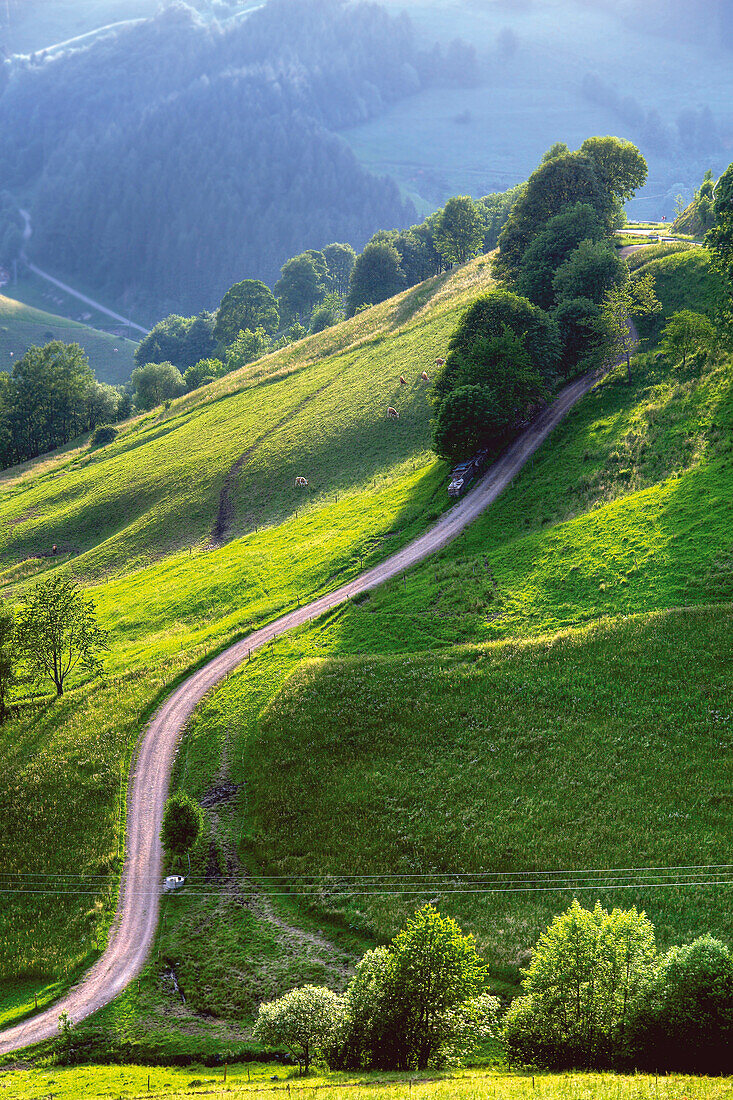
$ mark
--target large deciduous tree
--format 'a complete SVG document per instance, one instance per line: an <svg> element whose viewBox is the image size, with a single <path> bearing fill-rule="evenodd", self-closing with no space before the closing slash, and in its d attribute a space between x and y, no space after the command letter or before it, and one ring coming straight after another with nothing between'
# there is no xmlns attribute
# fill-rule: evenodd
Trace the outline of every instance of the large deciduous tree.
<svg viewBox="0 0 733 1100"><path fill-rule="evenodd" d="M713 209L714 225L705 236L705 244L712 254L714 266L726 278L729 294L733 299L733 164L731 164L719 179L714 191L714 205Z"/></svg>
<svg viewBox="0 0 733 1100"><path fill-rule="evenodd" d="M298 320L309 316L313 309L324 297L327 291L326 280L326 266L321 253L308 252L291 258L282 266L280 278L275 285L274 292L278 299L282 320ZM322 262L318 262L319 255Z"/></svg>
<svg viewBox="0 0 733 1100"><path fill-rule="evenodd" d="M107 633L99 627L93 600L84 593L76 582L55 576L48 580L40 582L27 595L20 608L17 628L20 652L37 680L52 680L58 696L62 695L69 675L78 667L97 675L101 670L100 651L107 647Z"/></svg>
<svg viewBox="0 0 733 1100"><path fill-rule="evenodd" d="M260 327L270 335L277 331L280 320L276 299L271 290L262 281L249 279L234 284L223 297L217 311L214 329L214 338L220 345L227 346L234 341L240 331L248 329L253 332Z"/></svg>
<svg viewBox="0 0 733 1100"><path fill-rule="evenodd" d="M335 242L325 247L322 251L327 267L328 274L334 291L342 298L347 294L351 272L356 261L356 253L350 244Z"/></svg>
<svg viewBox="0 0 733 1100"><path fill-rule="evenodd" d="M599 242L607 235L605 228L597 213L591 205L578 203L551 219L524 253L520 273L515 283L516 291L544 309L551 309L557 297L553 284L554 276L563 263L583 241Z"/></svg>
<svg viewBox="0 0 733 1100"><path fill-rule="evenodd" d="M131 380L134 391L134 399L137 409L149 410L162 403L182 395L187 389L179 369L169 362L161 363L149 363L132 371Z"/></svg>
<svg viewBox="0 0 733 1100"><path fill-rule="evenodd" d="M383 240L377 240L368 244L358 258L352 271L347 302L347 316L352 316L361 306L376 304L398 293L405 288L405 278L401 266L399 253L393 244Z"/></svg>
<svg viewBox="0 0 733 1100"><path fill-rule="evenodd" d="M628 275L628 269L612 244L607 241L584 240L568 255L555 274L552 283L556 297L560 302L564 299L586 298L599 305L604 295L616 285L624 282Z"/></svg>
<svg viewBox="0 0 733 1100"><path fill-rule="evenodd" d="M648 174L648 167L645 159L638 148L630 141L610 136L595 136L585 140L578 151L592 159L607 191L619 201L629 201L637 189L645 185Z"/></svg>
<svg viewBox="0 0 733 1100"><path fill-rule="evenodd" d="M180 370L184 371L200 359L208 356L213 352L216 342L214 336L214 316L206 310L196 316L188 317L172 314L160 320L139 343L134 354L136 365L139 367L151 362L156 363L170 362Z"/></svg>
<svg viewBox="0 0 733 1100"><path fill-rule="evenodd" d="M555 918L536 945L529 968L524 973L525 995L514 1001L506 1018L504 1034L512 1057L544 1066L605 1066L622 1047L634 1000L653 974L656 955L654 928L643 911L614 909L610 914L597 903L593 910L584 909L576 900L566 912Z"/></svg>
<svg viewBox="0 0 733 1100"><path fill-rule="evenodd" d="M447 266L464 263L481 252L483 247L485 227L482 207L473 201L470 196L457 196L448 200L438 220L435 232L435 247Z"/></svg>

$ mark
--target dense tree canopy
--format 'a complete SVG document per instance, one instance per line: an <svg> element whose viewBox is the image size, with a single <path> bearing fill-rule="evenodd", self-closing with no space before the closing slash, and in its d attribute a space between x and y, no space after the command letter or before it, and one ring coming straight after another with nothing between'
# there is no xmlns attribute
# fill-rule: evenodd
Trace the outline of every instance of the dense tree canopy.
<svg viewBox="0 0 733 1100"><path fill-rule="evenodd" d="M524 253L519 273L515 283L516 291L544 309L551 309L555 302L556 292L553 281L558 270L575 249L584 241L599 242L606 236L606 229L592 205L577 203L551 219Z"/></svg>
<svg viewBox="0 0 733 1100"><path fill-rule="evenodd" d="M135 361L138 367L148 363L172 362L181 372L213 352L216 342L214 335L214 316L205 310L197 316L187 318L173 313L157 323L140 342L135 350Z"/></svg>
<svg viewBox="0 0 733 1100"><path fill-rule="evenodd" d="M261 326L270 335L278 329L280 318L275 297L270 289L261 281L249 279L235 284L226 292L217 310L213 334L216 341L223 346L231 344L241 330L247 329L254 330Z"/></svg>
<svg viewBox="0 0 733 1100"><path fill-rule="evenodd" d="M81 347L55 340L41 347L32 346L14 365L10 373L0 372L0 466L9 466L61 446L81 433L93 429L97 424L115 420L125 413L119 392L96 381L85 353Z"/></svg>
<svg viewBox="0 0 733 1100"><path fill-rule="evenodd" d="M347 314L351 317L362 305L378 303L400 292L407 285L400 263L400 255L395 246L387 241L376 240L368 244L355 263L352 273L347 303Z"/></svg>
<svg viewBox="0 0 733 1100"><path fill-rule="evenodd" d="M733 299L733 164L731 164L721 177L715 189L714 206L714 224L705 237L705 244L712 253L715 266L726 279L731 297Z"/></svg>
<svg viewBox="0 0 733 1100"><path fill-rule="evenodd" d="M509 1011L504 1031L511 1053L525 1061L548 1066L604 1066L620 1050L633 1001L653 972L656 955L654 928L643 911L615 909L610 913L599 904L587 911L575 900L568 910L554 920L537 944L524 980L525 996L515 999Z"/></svg>
<svg viewBox="0 0 733 1100"><path fill-rule="evenodd" d="M485 227L482 207L467 196L457 196L448 200L440 215L435 232L435 247L447 265L462 264L482 251L484 240Z"/></svg>
<svg viewBox="0 0 733 1100"><path fill-rule="evenodd" d="M160 363L149 363L135 369L132 373L131 380L134 391L135 404L139 409L148 410L166 401L182 395L186 391L186 386L179 370L170 361Z"/></svg>
<svg viewBox="0 0 733 1100"><path fill-rule="evenodd" d="M326 278L327 269L322 253L311 253L299 254L286 261L282 268L281 276L274 288L283 320L307 319L315 306L324 298L327 291Z"/></svg>
<svg viewBox="0 0 733 1100"><path fill-rule="evenodd" d="M345 240L360 249L379 226L405 226L415 218L412 204L401 199L396 183L364 169L338 131L375 117L406 96L432 86L469 83L476 78L475 55L469 46L422 48L407 17L393 16L377 4L331 0L298 0L296 19L290 0L272 0L242 20L205 21L184 4L165 4L154 18L119 28L83 46L3 67L10 75L0 94L0 188L30 194L34 233L28 246L36 261L92 283L145 320L172 310L190 314L215 305L227 288L247 275L272 285L284 260L310 246ZM0 247L17 251L20 224L0 220Z"/></svg>

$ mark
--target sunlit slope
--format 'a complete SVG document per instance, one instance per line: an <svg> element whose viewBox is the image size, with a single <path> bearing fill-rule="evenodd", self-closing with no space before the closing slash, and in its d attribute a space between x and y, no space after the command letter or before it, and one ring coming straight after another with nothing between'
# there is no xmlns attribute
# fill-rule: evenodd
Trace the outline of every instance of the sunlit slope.
<svg viewBox="0 0 733 1100"><path fill-rule="evenodd" d="M274 356L135 423L108 450L57 455L2 478L2 576L9 599L19 597L28 579L59 567L88 582L110 640L105 679L75 687L62 700L27 706L4 726L0 747L0 803L3 807L0 864L5 871L104 874L116 869L123 844L125 776L137 735L156 700L184 670L253 623L263 621L382 557L424 528L446 503L444 468L429 451L427 387L419 375L442 351L463 307L488 284L488 267L481 260L453 275L435 279L340 326ZM0 903L0 981L33 975L42 991L47 978L64 978L99 950L115 898L113 880L92 885L87 896L68 895L48 905L43 895L4 895ZM234 492L233 538L213 549L211 534L227 472L247 452ZM4 991L16 1014L28 1006L14 985ZM310 492L294 490L295 475L309 478ZM35 557L56 543L60 557ZM399 421L385 417L390 404L401 410Z"/></svg>
<svg viewBox="0 0 733 1100"><path fill-rule="evenodd" d="M6 369L19 359L31 345L41 346L53 339L78 343L85 351L95 375L99 381L114 385L127 383L135 365L133 355L136 345L132 341L97 330L86 325L29 306L15 299L0 294L0 357Z"/></svg>
<svg viewBox="0 0 733 1100"><path fill-rule="evenodd" d="M391 934L414 906L417 877L440 873L545 871L727 863L730 848L731 730L733 639L731 605L611 621L532 640L444 650L437 654L329 659L302 666L264 710L243 749L247 777L246 846L261 866L290 880L299 875L329 875L334 882L310 900L318 909L370 927L377 936ZM429 888L438 905L476 932L494 967L516 967L552 915L572 900L573 892L475 893L457 878ZM662 943L710 932L731 939L733 922L727 893L715 888L612 889L604 876L587 891L576 889L585 902L644 906L655 921ZM404 894L370 896L338 885L344 875L401 875Z"/></svg>
<svg viewBox="0 0 733 1100"><path fill-rule="evenodd" d="M40 475L0 480L0 565L10 565L57 544L65 559L73 558L75 571L89 578L124 569L178 549L207 545L218 514L221 490L233 465L241 460L243 468L233 477L233 524L228 536L287 520L298 508L317 509L334 502L335 494L366 490L375 476L394 479L401 464L417 459L429 466L428 387L419 377L443 351L462 307L489 283L488 263L481 259L451 276L441 276L319 335L279 352L137 421L111 447L45 465ZM309 478L309 492L296 492L293 481L298 474ZM399 422L386 419L390 404L400 411ZM402 373L409 384L399 385Z"/></svg>
<svg viewBox="0 0 733 1100"><path fill-rule="evenodd" d="M390 637L391 645L409 650L418 635L421 647L537 633L612 615L733 599L733 368L728 360L717 363L688 362L686 371L651 352L636 361L633 385L628 386L619 370L585 399L495 505L457 542L411 572L407 586L388 585L345 613L341 626L344 646L370 651L375 647L374 622L379 622L378 638Z"/></svg>

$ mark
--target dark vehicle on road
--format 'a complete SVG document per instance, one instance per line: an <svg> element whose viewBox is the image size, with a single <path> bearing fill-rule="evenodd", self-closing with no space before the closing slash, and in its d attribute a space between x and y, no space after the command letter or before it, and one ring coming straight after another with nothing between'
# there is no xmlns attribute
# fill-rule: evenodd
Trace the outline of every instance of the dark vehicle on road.
<svg viewBox="0 0 733 1100"><path fill-rule="evenodd" d="M452 470L451 479L448 489L449 497L460 497L474 480L483 472L488 462L489 454L488 450L482 450L471 458L459 464Z"/></svg>

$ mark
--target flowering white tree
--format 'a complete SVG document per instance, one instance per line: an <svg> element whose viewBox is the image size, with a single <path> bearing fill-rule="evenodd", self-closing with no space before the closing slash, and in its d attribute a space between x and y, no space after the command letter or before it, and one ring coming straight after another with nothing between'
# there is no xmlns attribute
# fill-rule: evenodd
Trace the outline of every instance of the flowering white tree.
<svg viewBox="0 0 733 1100"><path fill-rule="evenodd" d="M260 1005L259 1011L254 1030L255 1037L265 1044L284 1044L297 1061L301 1075L308 1072L313 1057L323 1052L343 1016L344 1010L343 997L323 987L308 985L291 991L275 1001Z"/></svg>

